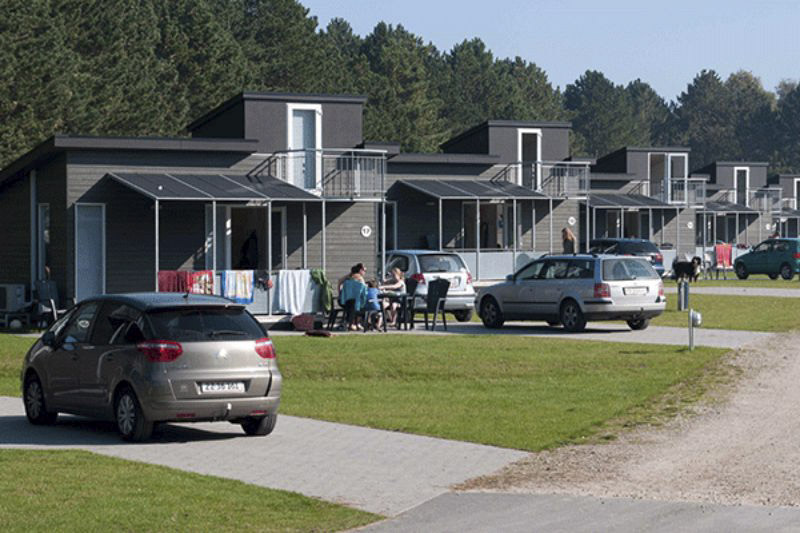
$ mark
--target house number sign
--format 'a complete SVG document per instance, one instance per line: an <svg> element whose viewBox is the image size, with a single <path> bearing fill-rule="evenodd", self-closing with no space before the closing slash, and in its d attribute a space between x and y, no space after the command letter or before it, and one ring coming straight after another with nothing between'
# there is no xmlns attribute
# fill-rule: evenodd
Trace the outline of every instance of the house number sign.
<svg viewBox="0 0 800 533"><path fill-rule="evenodd" d="M361 227L360 232L363 238L369 238L372 234L372 229L369 225L365 225Z"/></svg>

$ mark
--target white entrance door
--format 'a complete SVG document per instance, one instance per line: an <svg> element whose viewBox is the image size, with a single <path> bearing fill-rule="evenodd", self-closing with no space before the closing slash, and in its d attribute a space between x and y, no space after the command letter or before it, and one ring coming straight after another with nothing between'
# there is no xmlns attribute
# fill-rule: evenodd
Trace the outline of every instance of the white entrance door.
<svg viewBox="0 0 800 533"><path fill-rule="evenodd" d="M75 204L75 298L78 302L90 297L105 293L105 206L101 204Z"/></svg>
<svg viewBox="0 0 800 533"><path fill-rule="evenodd" d="M305 152L295 152L293 159L293 183L301 188L312 189L317 188L317 151L316 141L317 137L316 126L316 111L311 109L292 109L292 127L291 150L301 150Z"/></svg>

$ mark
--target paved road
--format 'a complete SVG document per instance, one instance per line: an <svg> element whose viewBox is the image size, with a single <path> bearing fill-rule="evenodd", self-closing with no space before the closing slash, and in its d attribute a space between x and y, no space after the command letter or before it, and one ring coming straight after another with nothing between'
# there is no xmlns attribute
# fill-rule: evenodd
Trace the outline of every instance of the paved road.
<svg viewBox="0 0 800 533"><path fill-rule="evenodd" d="M220 476L267 487L293 491L388 516L394 516L448 491L448 487L476 476L489 474L512 462L527 456L526 452L280 415L274 434L263 438L245 438L239 427L222 422L164 426L154 437L153 442L142 444L124 444L116 435L113 425L69 416L60 417L56 427L33 427L24 419L22 403L19 398L0 397L0 447L29 448L79 448L111 456L157 464L199 473Z"/></svg>
<svg viewBox="0 0 800 533"><path fill-rule="evenodd" d="M768 507L707 505L689 503L599 498L580 496L507 494L499 493L450 493L438 497L397 517L362 529L368 532L407 532L430 531L459 533L463 531L482 532L527 533L531 531L566 532L593 532L597 531L671 533L677 531L708 532L800 532L800 509Z"/></svg>
<svg viewBox="0 0 800 533"><path fill-rule="evenodd" d="M800 289L796 288L776 288L744 287L698 287L690 286L690 294L730 295L747 296L759 296L789 298L800 298ZM671 285L664 288L665 292L671 294L677 294L677 288Z"/></svg>
<svg viewBox="0 0 800 533"><path fill-rule="evenodd" d="M590 324L586 331L579 333L569 333L559 327L551 327L538 322L508 322L500 330L490 330L477 323L465 323L449 322L447 332L439 328L434 332L426 331L422 325L417 326L411 334L428 335L446 335L471 334L480 335L493 334L573 340L583 340L674 345L688 346L688 333L687 328L652 326L643 331L632 331L625 325L599 322ZM699 328L695 332L695 345L726 348L738 348L747 344L761 342L770 337L772 333ZM270 335L302 335L302 332L271 330ZM406 331L400 331L390 328L389 334L410 334ZM364 333L355 333L337 332L336 334L364 335ZM381 333L368 333L375 336Z"/></svg>

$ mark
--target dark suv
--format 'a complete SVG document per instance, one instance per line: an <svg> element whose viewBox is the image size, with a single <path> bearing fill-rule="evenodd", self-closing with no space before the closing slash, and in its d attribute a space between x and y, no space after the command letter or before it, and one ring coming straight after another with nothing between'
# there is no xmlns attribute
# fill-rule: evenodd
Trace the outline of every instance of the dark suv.
<svg viewBox="0 0 800 533"><path fill-rule="evenodd" d="M640 239L604 238L590 241L590 252L598 254L636 256L648 258L653 267L662 278L664 274L663 256L655 244L648 240L644 239Z"/></svg>

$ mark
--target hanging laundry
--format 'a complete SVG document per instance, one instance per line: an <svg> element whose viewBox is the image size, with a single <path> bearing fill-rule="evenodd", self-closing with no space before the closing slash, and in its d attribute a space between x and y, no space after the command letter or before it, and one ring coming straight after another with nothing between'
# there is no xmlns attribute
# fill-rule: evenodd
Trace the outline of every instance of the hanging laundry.
<svg viewBox="0 0 800 533"><path fill-rule="evenodd" d="M214 280L213 271L209 270L199 271L191 273L190 280L190 292L196 294L205 294L209 295L213 294Z"/></svg>
<svg viewBox="0 0 800 533"><path fill-rule="evenodd" d="M222 296L237 303L246 304L254 303L254 282L255 280L254 271L250 270L227 270L221 272L221 290Z"/></svg>
<svg viewBox="0 0 800 533"><path fill-rule="evenodd" d="M158 272L158 292L188 292L190 287L190 279L191 273L186 271L162 270Z"/></svg>

